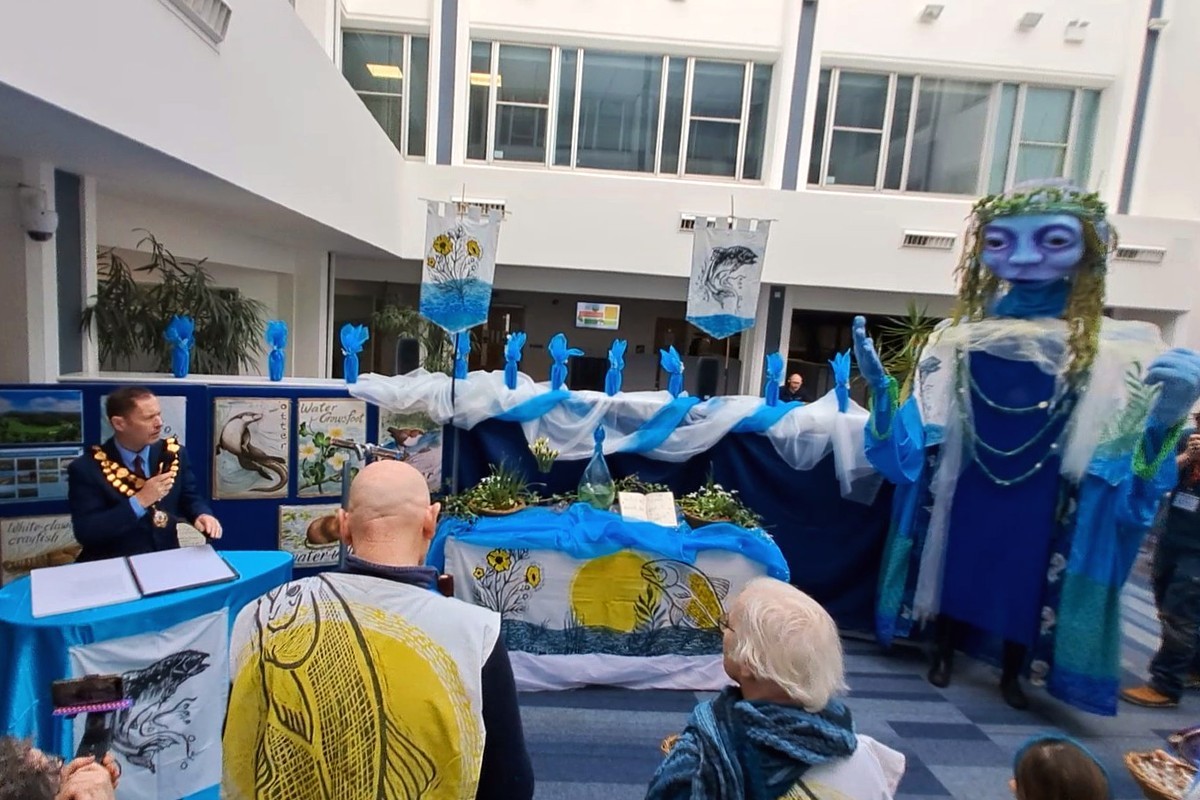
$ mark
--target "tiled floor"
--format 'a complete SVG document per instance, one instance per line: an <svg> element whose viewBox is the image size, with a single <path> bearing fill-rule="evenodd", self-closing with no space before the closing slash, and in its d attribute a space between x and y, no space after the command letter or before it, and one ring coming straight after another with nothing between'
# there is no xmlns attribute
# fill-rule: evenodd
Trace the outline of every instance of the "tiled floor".
<svg viewBox="0 0 1200 800"><path fill-rule="evenodd" d="M1115 800L1136 800L1143 796L1124 768L1121 757L1129 750L1161 747L1165 734L1196 723L1200 698L1187 698L1178 710L1150 711L1123 705L1117 718L1100 718L1077 712L1031 689L1032 710L1022 713L1009 708L999 699L994 669L961 658L952 687L940 691L924 681L925 661L920 652L910 649L884 654L871 642L847 640L845 644L851 707L859 730L906 754L908 765L900 796L906 800L953 797L962 800L1012 800L1007 788L1012 754L1029 736L1048 729L1063 731L1085 741L1102 760L1112 776ZM596 689L522 696L523 716L538 783L539 800L642 799L646 784L660 760L659 741L682 726L700 693L633 690ZM1124 664L1128 684L1144 680L1146 666L1159 638L1152 599L1144 587L1132 584L1126 588Z"/></svg>

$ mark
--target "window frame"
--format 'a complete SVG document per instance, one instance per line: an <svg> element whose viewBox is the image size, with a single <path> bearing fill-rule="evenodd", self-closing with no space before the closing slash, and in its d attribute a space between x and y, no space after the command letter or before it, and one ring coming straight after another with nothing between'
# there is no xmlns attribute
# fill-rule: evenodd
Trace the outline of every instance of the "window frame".
<svg viewBox="0 0 1200 800"><path fill-rule="evenodd" d="M906 189L910 172L915 126L922 82L925 78L990 84L988 106L974 196L988 193L996 146L1002 92L1005 85L1016 86L1017 93L1013 114L1013 126L1008 147L1003 191L1009 191L1014 185L1021 146L1065 148L1062 175L1070 180L1079 156L1078 149L1084 92L1096 91L1098 107L1103 107L1103 90L1090 87L1015 80L993 80L956 76L830 65L820 68L830 72L824 131L813 131L813 137L821 136L821 156L817 184L807 182L811 161L800 165L801 175L809 189L913 195L962 197L971 195L919 191ZM842 72L888 76L888 89L882 131L835 125L839 85ZM874 186L828 183L828 171L834 130L878 134L881 138ZM1067 140L1065 144L1022 139L1027 92L1030 88L1066 90L1072 92ZM899 189L885 188L886 172L891 146L891 129L894 118L898 83L902 77L912 77L912 85Z"/></svg>
<svg viewBox="0 0 1200 800"><path fill-rule="evenodd" d="M548 45L481 39L471 38L471 43L486 42L491 46L488 94L488 138L483 159L464 156L465 163L517 167L544 167L551 170L603 175L626 174L636 176L736 182L765 183L769 171L767 167L768 137L764 137L763 152L760 161L760 178L745 179L745 153L748 142L754 72L759 64L772 67L771 82L768 88L768 116L774 111L771 102L778 71L773 64L749 60L649 54L652 58L661 58L658 109L652 171L613 170L578 166L580 120L584 63L588 50L633 55L648 55L639 52L600 47ZM498 74L499 48L503 45L540 48L550 50L550 81L547 105L498 101ZM547 115L546 156L541 162L495 159L496 111L500 104L544 108ZM735 64L742 68L742 94L739 118L714 118L691 114L696 61ZM732 176L687 172L688 149L692 119L739 125L735 170ZM662 166L670 71L671 58L686 59L678 167L673 171L663 171ZM562 53L576 52L574 73L569 79L574 80L570 164L554 164L558 134L562 80Z"/></svg>
<svg viewBox="0 0 1200 800"><path fill-rule="evenodd" d="M429 102L433 95L430 78L432 74L431 65L432 44L427 47L426 78L427 82L426 93L425 155L409 155L410 128L412 59L412 38L423 38L429 41L430 37L428 32L415 32L374 28L368 26L347 25L340 30L338 68L344 70L345 39L347 35L364 34L397 37L401 38L403 43L402 71L403 77L403 87L399 95L401 102L400 141L394 143L403 158L416 161L427 161L430 151L430 113ZM397 93L380 92L359 90L351 84L351 88L360 99L364 96L375 97L396 97ZM343 77L349 82L343 71Z"/></svg>

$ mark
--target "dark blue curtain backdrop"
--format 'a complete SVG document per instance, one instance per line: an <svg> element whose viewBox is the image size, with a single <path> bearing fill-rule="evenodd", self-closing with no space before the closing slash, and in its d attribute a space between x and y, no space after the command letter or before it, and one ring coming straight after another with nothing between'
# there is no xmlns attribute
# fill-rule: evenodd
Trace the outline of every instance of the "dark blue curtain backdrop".
<svg viewBox="0 0 1200 800"><path fill-rule="evenodd" d="M614 479L636 473L644 481L668 484L677 496L700 487L710 470L719 484L738 491L744 501L764 518L766 530L773 535L791 570L791 582L820 601L844 629L872 631L874 602L880 558L890 515L892 487L885 484L870 507L842 499L831 455L807 473L794 470L780 458L767 438L758 434L729 434L710 451L683 463L670 463L625 453L605 457ZM444 465L449 480L454 436L459 436L459 487L471 487L489 472L489 464L506 461L510 466L520 467L543 494L573 492L588 461L556 462L550 475L539 474L519 423L489 420L468 431L446 429Z"/></svg>

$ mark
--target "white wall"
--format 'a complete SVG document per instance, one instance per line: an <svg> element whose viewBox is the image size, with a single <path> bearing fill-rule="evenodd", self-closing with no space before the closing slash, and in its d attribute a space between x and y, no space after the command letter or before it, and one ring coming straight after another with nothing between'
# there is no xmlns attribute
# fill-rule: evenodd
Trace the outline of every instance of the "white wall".
<svg viewBox="0 0 1200 800"><path fill-rule="evenodd" d="M21 164L14 160L0 158L0 210L0 275L4 275L4 291L0 292L0 340L7 344L0 348L0 382L16 382L29 380L29 367L24 343L28 340L26 297L25 235L20 225L20 207L15 187L22 179Z"/></svg>
<svg viewBox="0 0 1200 800"><path fill-rule="evenodd" d="M226 39L217 50L193 32L166 4L151 0L107 0L97 4L68 0L10 4L5 10L4 29L25 34L9 36L0 51L0 81L335 229L392 253L399 249L400 229L395 225L396 207L403 195L399 179L401 157L288 2L281 0L229 0L233 12Z"/></svg>

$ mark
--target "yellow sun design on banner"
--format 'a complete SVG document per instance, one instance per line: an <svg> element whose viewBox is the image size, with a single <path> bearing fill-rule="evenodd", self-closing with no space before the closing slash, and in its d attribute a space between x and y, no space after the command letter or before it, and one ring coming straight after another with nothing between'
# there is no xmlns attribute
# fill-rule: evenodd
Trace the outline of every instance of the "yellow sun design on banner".
<svg viewBox="0 0 1200 800"><path fill-rule="evenodd" d="M625 550L588 561L576 573L570 588L571 607L575 616L588 626L601 626L622 632L632 632L636 626L635 606L638 596L646 589L646 580L641 576L646 557L633 551Z"/></svg>

